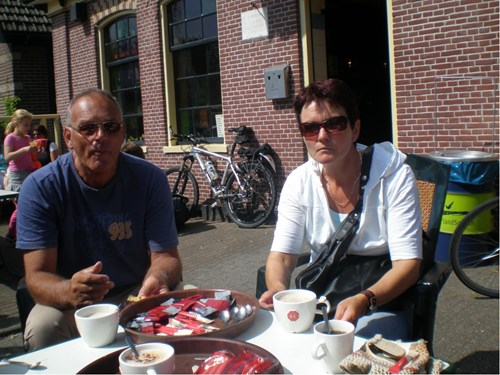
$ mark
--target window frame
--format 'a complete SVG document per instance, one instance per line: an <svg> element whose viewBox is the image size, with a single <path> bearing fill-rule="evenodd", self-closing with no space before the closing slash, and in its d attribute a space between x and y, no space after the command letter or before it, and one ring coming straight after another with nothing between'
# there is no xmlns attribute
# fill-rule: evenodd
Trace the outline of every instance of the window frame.
<svg viewBox="0 0 500 375"><path fill-rule="evenodd" d="M170 47L170 35L168 11L168 7L174 0L165 0L160 4L161 26L163 53L164 77L165 87L167 131L168 145L163 148L163 153L179 153L185 151L185 146L177 145L176 140L171 135L171 131L177 133L177 113L176 104L174 63L173 52ZM211 143L204 146L209 150L215 152L227 152L227 148L225 136L225 131L221 139L221 143ZM195 41L187 44L190 48L198 45L207 43L207 39L200 41ZM221 94L221 114L222 126L224 129L222 96ZM210 42L218 41L218 36L211 38ZM173 47L174 51L180 49L177 47Z"/></svg>
<svg viewBox="0 0 500 375"><path fill-rule="evenodd" d="M100 83L102 88L107 91L111 92L111 81L110 70L108 65L115 66L129 63L133 61L137 61L138 70L140 75L139 57L139 53L134 57L127 57L118 61L107 62L106 39L106 29L112 24L125 17L136 17L136 30L137 28L137 19L136 10L130 10L125 10L114 13L97 24L97 29L96 29L98 44L98 53L100 76ZM136 118L141 117L142 119L142 134L139 135L139 139L132 139L133 142L143 145L145 140L140 138L144 136L145 131L144 126L144 117L143 112L139 113L137 112L132 117ZM142 104L142 96L141 87L139 84L139 96L141 96L141 106ZM128 116L124 114L124 121ZM128 134L126 134L127 139L128 141Z"/></svg>

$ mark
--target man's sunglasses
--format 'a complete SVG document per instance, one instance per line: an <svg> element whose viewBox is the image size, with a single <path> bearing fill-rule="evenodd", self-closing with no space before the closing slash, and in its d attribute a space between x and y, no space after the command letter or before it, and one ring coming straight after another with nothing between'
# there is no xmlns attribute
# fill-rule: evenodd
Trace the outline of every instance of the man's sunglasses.
<svg viewBox="0 0 500 375"><path fill-rule="evenodd" d="M300 124L300 128L302 136L307 137L313 137L318 135L322 127L329 133L333 133L340 132L346 129L348 124L348 118L345 116L336 116L325 120L321 122L305 122Z"/></svg>
<svg viewBox="0 0 500 375"><path fill-rule="evenodd" d="M98 129L101 129L103 133L108 134L115 134L119 132L122 126L122 123L114 122L105 122L101 123L88 123L78 126L78 128L70 127L75 130L82 135L87 137L92 136L97 133Z"/></svg>

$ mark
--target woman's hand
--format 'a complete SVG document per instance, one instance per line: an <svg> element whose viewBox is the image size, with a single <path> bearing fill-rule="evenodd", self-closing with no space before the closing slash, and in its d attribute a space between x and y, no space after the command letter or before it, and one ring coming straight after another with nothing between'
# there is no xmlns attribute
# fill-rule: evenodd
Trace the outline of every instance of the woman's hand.
<svg viewBox="0 0 500 375"><path fill-rule="evenodd" d="M274 294L278 293L281 290L274 290L272 291L268 290L263 293L259 299L259 303L261 308L269 310L274 310L273 299Z"/></svg>
<svg viewBox="0 0 500 375"><path fill-rule="evenodd" d="M283 253L276 251L271 251L266 262L266 271L265 275L266 279L267 291L263 293L259 300L260 306L265 309L273 309L273 295L280 291L288 289L290 282L291 275L297 263L298 255L294 254Z"/></svg>
<svg viewBox="0 0 500 375"><path fill-rule="evenodd" d="M355 296L349 297L343 300L338 304L335 315L334 319L348 321L356 325L358 319L364 315L368 312L368 300L364 295L360 294L356 294Z"/></svg>

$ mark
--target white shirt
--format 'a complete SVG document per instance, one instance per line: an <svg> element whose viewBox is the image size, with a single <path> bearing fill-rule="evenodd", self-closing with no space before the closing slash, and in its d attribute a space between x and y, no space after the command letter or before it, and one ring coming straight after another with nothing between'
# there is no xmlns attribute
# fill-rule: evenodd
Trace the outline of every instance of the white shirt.
<svg viewBox="0 0 500 375"><path fill-rule="evenodd" d="M379 144L375 144L369 180L366 186L363 201L363 209L360 220L360 226L349 248L348 253L359 255L378 255L390 252L391 260L412 259L422 259L422 231L418 190L412 170L404 161L407 157L388 142ZM324 246L329 244L337 226L331 219L327 198L321 182L321 165L311 159L292 172L287 179L282 190L278 210L278 218L271 250L285 253L298 254L304 252L304 242L311 248L311 261L315 259ZM366 147L360 145L361 150Z"/></svg>

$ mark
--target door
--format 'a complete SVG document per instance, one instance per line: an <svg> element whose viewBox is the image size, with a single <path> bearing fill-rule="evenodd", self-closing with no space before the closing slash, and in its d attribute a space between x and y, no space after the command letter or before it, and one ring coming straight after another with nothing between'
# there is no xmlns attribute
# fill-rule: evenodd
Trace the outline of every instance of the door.
<svg viewBox="0 0 500 375"><path fill-rule="evenodd" d="M324 7L321 11L324 19L326 58L326 73L329 78L340 78L349 84L357 96L361 119L361 128L360 143L369 144L385 141L392 141L392 116L391 112L389 46L386 0L324 0Z"/></svg>

